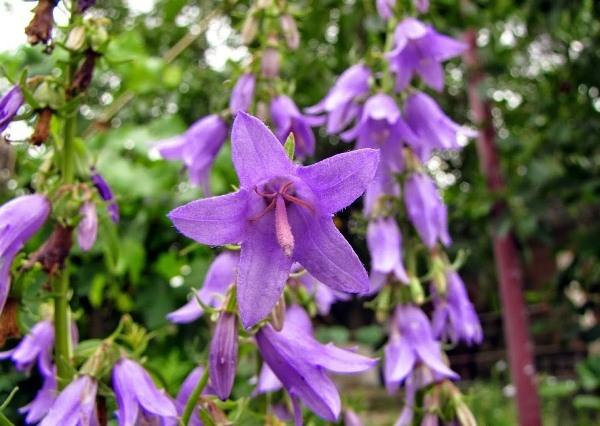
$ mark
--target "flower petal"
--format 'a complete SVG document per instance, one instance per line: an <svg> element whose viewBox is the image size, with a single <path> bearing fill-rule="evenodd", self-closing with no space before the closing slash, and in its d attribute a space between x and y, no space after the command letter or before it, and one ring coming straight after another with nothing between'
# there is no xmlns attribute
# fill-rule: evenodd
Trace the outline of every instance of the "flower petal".
<svg viewBox="0 0 600 426"><path fill-rule="evenodd" d="M298 174L311 188L318 199L322 211L331 214L337 212L350 204L363 193L374 177L379 159L379 151L372 149L362 149L333 156L310 166L298 168Z"/></svg>
<svg viewBox="0 0 600 426"><path fill-rule="evenodd" d="M276 239L275 231L274 215L268 215L249 225L246 233L246 237L241 247L241 252L237 278L237 296L241 320L245 328L249 328L267 316L276 304L282 292L292 264L291 258L285 255Z"/></svg>
<svg viewBox="0 0 600 426"><path fill-rule="evenodd" d="M386 388L391 392L394 390L395 386L404 380L412 370L416 361L416 356L410 344L404 341L401 337L396 335L391 337L385 348L385 355L384 376L386 384Z"/></svg>
<svg viewBox="0 0 600 426"><path fill-rule="evenodd" d="M236 116L232 130L232 159L242 187L251 187L260 181L278 175L288 175L293 172L293 166L286 154L282 145L269 129L258 119L241 111Z"/></svg>
<svg viewBox="0 0 600 426"><path fill-rule="evenodd" d="M210 245L221 245L238 243L243 239L243 235L246 225L246 214L247 190L242 190L226 195L197 200L179 207L170 212L168 216L178 230L186 236L200 243Z"/></svg>
<svg viewBox="0 0 600 426"><path fill-rule="evenodd" d="M367 273L362 263L352 248L335 226L331 218L327 217L317 217L300 207L292 206L289 210L293 234L298 237L295 244L294 258L299 262L318 280L336 290L351 293L365 293L369 291L369 281Z"/></svg>

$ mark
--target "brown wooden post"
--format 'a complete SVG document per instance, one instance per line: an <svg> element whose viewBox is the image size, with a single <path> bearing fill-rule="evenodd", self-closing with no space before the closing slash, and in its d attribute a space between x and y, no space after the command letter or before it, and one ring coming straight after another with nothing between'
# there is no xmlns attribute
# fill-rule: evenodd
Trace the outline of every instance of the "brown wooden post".
<svg viewBox="0 0 600 426"><path fill-rule="evenodd" d="M481 170L485 178L489 190L497 199L492 208L491 228L493 241L493 249L501 296L504 334L506 342L512 381L516 388L516 400L520 426L541 426L540 402L536 384L533 346L529 332L529 323L523 296L523 275L517 247L512 231L502 232L500 228L501 221L508 217L508 206L500 196L505 189L505 183L502 173L499 155L496 145L496 134L493 124L490 103L480 94L480 86L484 78L484 74L478 56L475 30L469 30L466 34L466 41L469 47L465 55L465 60L468 66L468 90L469 100L474 119L481 129L477 141L477 148Z"/></svg>

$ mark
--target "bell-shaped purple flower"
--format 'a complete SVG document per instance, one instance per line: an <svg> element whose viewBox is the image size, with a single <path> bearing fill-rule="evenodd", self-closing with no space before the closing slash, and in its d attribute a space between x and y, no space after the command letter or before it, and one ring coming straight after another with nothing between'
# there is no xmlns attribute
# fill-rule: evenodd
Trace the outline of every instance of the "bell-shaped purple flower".
<svg viewBox="0 0 600 426"><path fill-rule="evenodd" d="M434 183L430 177L422 173L413 173L406 181L404 188L404 200L409 219L410 219L423 243L429 248L433 248L438 240L447 247L452 242L448 232L447 215L447 209Z"/></svg>
<svg viewBox="0 0 600 426"><path fill-rule="evenodd" d="M80 213L83 217L77 227L77 237L80 248L85 251L89 251L96 241L98 228L98 220L96 206L93 201L87 201L81 206Z"/></svg>
<svg viewBox="0 0 600 426"><path fill-rule="evenodd" d="M67 386L58 396L41 422L39 426L53 426L62 425L85 426L99 426L96 408L96 397L98 385L97 380L87 375L82 375Z"/></svg>
<svg viewBox="0 0 600 426"><path fill-rule="evenodd" d="M238 349L238 327L237 318L234 313L224 311L219 315L210 346L209 359L209 367L211 384L217 395L222 400L226 400L231 393L235 379L237 365Z"/></svg>
<svg viewBox="0 0 600 426"><path fill-rule="evenodd" d="M480 344L483 338L482 328L478 317L473 305L470 300L463 281L458 273L454 271L450 271L446 274L447 278L447 290L445 295L434 294L434 310L432 318L432 323L434 334L438 339L446 338L455 344L462 341L469 345Z"/></svg>
<svg viewBox="0 0 600 426"><path fill-rule="evenodd" d="M440 92L444 86L444 72L442 63L447 60L463 53L467 48L466 44L437 32L431 27L414 18L407 17L396 28L394 36L394 49L386 54L391 70L396 74L396 90L401 91L405 89L415 74L419 75L427 85Z"/></svg>
<svg viewBox="0 0 600 426"><path fill-rule="evenodd" d="M318 126L322 124L324 120L320 117L308 116L302 114L295 104L292 99L284 95L280 95L273 99L270 106L272 120L275 127L275 133L279 140L284 144L290 132L294 135L295 141L295 152L296 156L303 158L314 154L315 146L315 136L310 126Z"/></svg>
<svg viewBox="0 0 600 426"><path fill-rule="evenodd" d="M229 106L231 112L234 116L239 111L248 111L252 104L253 100L256 81L254 74L250 73L244 73L237 81L232 91Z"/></svg>
<svg viewBox="0 0 600 426"><path fill-rule="evenodd" d="M28 404L19 409L19 413L26 415L25 420L26 424L36 424L46 415L54 403L56 399L58 392L57 384L54 371L52 374L44 377L42 388L37 393L33 400Z"/></svg>
<svg viewBox="0 0 600 426"><path fill-rule="evenodd" d="M359 150L334 156L310 166L295 165L287 156L282 145L261 121L240 111L235 118L232 133L232 157L240 182L240 190L227 195L198 200L173 210L169 216L178 230L190 238L207 245L242 244L236 282L238 303L242 322L245 327L251 327L269 314L279 299L293 263L297 261L315 278L336 290L349 293L363 293L369 290L368 277L363 265L351 247L334 225L332 215L359 197L373 177L380 155L376 150Z"/></svg>
<svg viewBox="0 0 600 426"><path fill-rule="evenodd" d="M177 416L177 411L175 405L165 393L157 389L152 379L142 366L135 362L126 358L121 358L115 365L113 369L112 380L118 407L118 418L120 426L135 426L141 424L153 424L161 422L174 422Z"/></svg>
<svg viewBox="0 0 600 426"><path fill-rule="evenodd" d="M228 128L226 123L219 115L213 114L202 118L193 124L184 134L173 137L160 142L156 146L158 151L164 159L182 161L187 168L190 181L194 185L202 185L203 189L207 194L211 192L209 183L210 171L215 158L227 138Z"/></svg>
<svg viewBox="0 0 600 426"><path fill-rule="evenodd" d="M402 118L400 111L393 98L382 93L371 96L366 102L359 120L355 127L341 134L342 139L349 141L356 139L356 148L381 148L381 160L380 165L384 174L389 175L401 172L404 168L404 158L403 149L405 141L416 141L416 136L406 124Z"/></svg>
<svg viewBox="0 0 600 426"><path fill-rule="evenodd" d="M338 348L332 344L324 345L317 341L306 329L310 320L304 311L297 306L293 306L288 311L283 329L279 332L275 331L269 324L260 329L256 335L256 339L261 355L266 363L281 382L292 398L294 405L296 424L301 424L301 413L299 401L301 401L317 415L329 421L336 421L340 414L341 406L339 394L334 384L325 371L345 374L361 372L373 367L377 361L363 356L350 351Z"/></svg>
<svg viewBox="0 0 600 426"><path fill-rule="evenodd" d="M95 168L92 168L91 173L91 180L93 184L103 200L107 203L107 209L109 216L114 224L118 223L120 219L120 216L118 204L117 204L112 190L108 183L101 174L97 172Z"/></svg>
<svg viewBox="0 0 600 426"><path fill-rule="evenodd" d="M371 276L371 281L374 288L379 288L382 282L388 274L393 273L397 279L407 284L409 280L402 261L402 240L400 230L396 222L393 218L388 217L386 218L377 218L369 222L367 230L367 244L371 257L371 263L372 267Z"/></svg>
<svg viewBox="0 0 600 426"><path fill-rule="evenodd" d="M52 321L39 321L14 349L0 353L0 360L5 359L11 359L15 366L20 371L29 371L33 365L37 362L40 373L45 377L53 376L52 353L54 342L54 329Z"/></svg>
<svg viewBox="0 0 600 426"><path fill-rule="evenodd" d="M327 133L332 134L340 132L353 120L360 114L362 108L358 101L369 93L369 83L371 76L371 70L363 64L357 64L350 67L339 76L334 85L323 100L314 106L304 109L309 114L327 114Z"/></svg>
<svg viewBox="0 0 600 426"><path fill-rule="evenodd" d="M434 337L429 320L422 310L415 306L409 305L399 305L396 309L390 325L390 337L385 349L385 356L384 377L387 389L392 392L404 381L419 363L424 364L441 378L458 379L458 375L449 368L443 361L440 343Z"/></svg>
<svg viewBox="0 0 600 426"><path fill-rule="evenodd" d="M404 115L408 125L418 137L416 145L412 140L411 147L417 154L422 162L426 162L430 157L433 150L460 150L462 146L459 141L459 136L466 137L464 138L477 136L477 132L460 126L445 115L437 103L428 95L422 92L416 91L408 98L405 106Z"/></svg>
<svg viewBox="0 0 600 426"><path fill-rule="evenodd" d="M47 198L41 195L36 194L34 195L27 195L15 198L0 206L0 314L3 309L10 290L10 271L12 260L28 239L30 238L39 230L46 220L50 211L50 204Z"/></svg>
<svg viewBox="0 0 600 426"><path fill-rule="evenodd" d="M24 102L24 96L19 86L15 85L6 93L0 99L0 132L4 131L17 114L18 111Z"/></svg>
<svg viewBox="0 0 600 426"><path fill-rule="evenodd" d="M235 276L239 259L239 252L229 251L224 251L216 257L208 269L203 286L186 304L177 310L172 312L167 315L167 319L174 323L188 323L194 321L202 316L203 310L196 297L206 305L219 308L224 300L224 296L229 286L235 282Z"/></svg>

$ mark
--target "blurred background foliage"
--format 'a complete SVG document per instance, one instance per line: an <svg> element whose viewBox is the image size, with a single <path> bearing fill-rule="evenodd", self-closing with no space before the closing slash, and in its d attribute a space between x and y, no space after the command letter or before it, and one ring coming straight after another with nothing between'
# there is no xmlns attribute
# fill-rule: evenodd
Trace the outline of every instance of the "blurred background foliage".
<svg viewBox="0 0 600 426"><path fill-rule="evenodd" d="M502 226L515 230L527 272L526 297L531 306L539 367L544 375L541 387L547 424L589 424L600 409L598 351L600 291L600 150L597 137L600 132L600 12L594 0L569 1L565 0L431 0L431 11L423 17L441 31L458 37L468 28L475 28L487 77L480 91L490 100L508 188L505 195L512 209L511 220ZM152 150L152 142L181 132L199 117L226 109L229 93L248 51L240 43L238 32L249 6L249 1L157 0L152 11L141 13L122 0L100 0L93 14L110 18L112 38L106 57L100 61L86 105L82 107L79 128L99 170L115 189L123 218L117 229L105 220L100 233L101 242L89 253L76 252L72 260L74 291L73 306L77 314L82 338L101 337L112 331L122 313L128 313L154 333L147 352L149 365L173 394L190 369L205 355L209 332L206 319L179 328L167 324L165 314L184 303L192 287L199 287L214 251L178 236L164 215L173 207L200 195L177 165L160 160ZM486 327L486 340L481 350L454 349L463 376L479 379L466 391L480 424L509 425L515 422L503 348L494 265L487 229L492 202L480 173L474 142L459 155L438 156L428 167L445 190L455 247L470 253L462 272ZM384 28L371 0L294 1L303 47L285 57L282 73L299 106L310 106L323 97L339 72L364 57L368 49L382 49ZM375 349L382 345L383 333L359 301L337 304L329 317L320 319L319 337L340 342L355 341ZM28 190L43 161L45 151L15 142L0 158L0 201ZM447 94L436 97L456 122L469 123L465 64L455 60L447 65ZM32 74L52 72L53 64L40 48L24 46L15 52L0 53L0 64L14 77L26 66ZM27 379L4 362L0 367L0 402L17 383L21 387L12 406L17 407L29 401L38 385L36 377ZM226 193L236 182L227 147L220 153L211 179L214 193ZM349 149L346 145L321 133L315 160ZM386 398L391 420L401 409L400 398ZM172 47L184 37L194 40L173 59ZM350 236L366 264L368 260L361 235ZM38 285L25 287L24 300L35 303ZM48 229L29 244L34 250L48 234ZM381 403L362 402L362 410L379 409ZM1 13L10 13L11 1L0 1ZM241 368L241 376L252 376L252 364ZM589 359L575 367L590 352Z"/></svg>

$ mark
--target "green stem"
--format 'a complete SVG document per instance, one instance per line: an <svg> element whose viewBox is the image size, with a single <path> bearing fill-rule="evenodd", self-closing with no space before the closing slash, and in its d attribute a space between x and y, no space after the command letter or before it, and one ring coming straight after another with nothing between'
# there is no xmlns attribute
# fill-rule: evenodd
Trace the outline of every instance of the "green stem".
<svg viewBox="0 0 600 426"><path fill-rule="evenodd" d="M0 426L14 426L14 422L13 424L4 414L0 413Z"/></svg>
<svg viewBox="0 0 600 426"><path fill-rule="evenodd" d="M186 404L180 423L181 426L187 426L198 400L208 381L209 376L208 369L209 368L205 368L204 372L201 378L196 387L192 393Z"/></svg>
<svg viewBox="0 0 600 426"><path fill-rule="evenodd" d="M61 274L55 278L53 291L55 295L54 308L55 344L55 362L57 367L58 383L59 389L64 388L71 378L71 369L69 363L71 356L71 342L69 318L69 305L68 301L69 277L67 268L65 267Z"/></svg>
<svg viewBox="0 0 600 426"><path fill-rule="evenodd" d="M76 115L72 116L68 116L65 118L62 156L62 180L64 184L71 184L74 180L74 143L76 127Z"/></svg>

